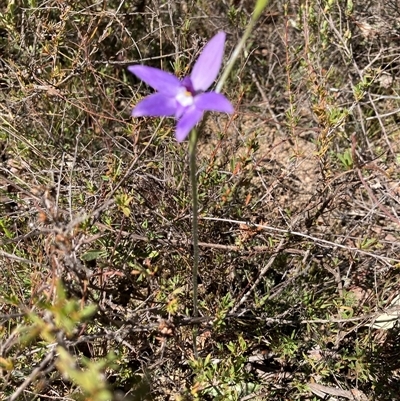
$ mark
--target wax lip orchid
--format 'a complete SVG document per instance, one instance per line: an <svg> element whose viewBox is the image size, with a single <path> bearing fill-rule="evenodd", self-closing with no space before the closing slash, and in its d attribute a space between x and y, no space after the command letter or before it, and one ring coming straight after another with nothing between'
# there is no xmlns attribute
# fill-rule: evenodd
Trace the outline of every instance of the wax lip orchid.
<svg viewBox="0 0 400 401"><path fill-rule="evenodd" d="M132 117L149 116L173 116L177 119L176 132L176 138L180 143L188 136L191 130L201 119L205 111L212 111L232 113L234 109L229 100L222 94L215 92L206 92L216 78L221 68L225 41L225 32L219 32L207 43L195 64L190 75L181 80L172 74L159 69L147 66L137 65L129 66L128 70L158 92L148 96L138 103L132 112Z"/></svg>

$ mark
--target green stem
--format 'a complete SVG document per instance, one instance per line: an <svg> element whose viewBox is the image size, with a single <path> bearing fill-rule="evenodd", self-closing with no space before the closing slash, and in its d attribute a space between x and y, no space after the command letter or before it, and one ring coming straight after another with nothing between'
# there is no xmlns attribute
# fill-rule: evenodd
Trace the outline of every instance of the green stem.
<svg viewBox="0 0 400 401"><path fill-rule="evenodd" d="M230 58L216 87L215 92L221 92L222 89L225 82L229 76L236 61L247 40L250 35L255 24L255 20L254 22L252 18L244 33L241 39L235 48Z"/></svg>
<svg viewBox="0 0 400 401"><path fill-rule="evenodd" d="M192 190L192 225L193 247L193 270L192 274L193 286L193 316L198 318L198 281L199 249L198 224L198 197L196 173L196 152L198 137L197 131L194 128L191 132L189 140L190 175L191 186ZM196 343L197 337L197 328L194 326L193 333L193 345L195 358L197 359L198 355Z"/></svg>
<svg viewBox="0 0 400 401"><path fill-rule="evenodd" d="M193 266L193 313L194 317L198 317L198 285L197 281L198 271L199 247L198 242L198 195L197 189L196 168L196 148L198 137L197 131L193 129L190 135L189 147L190 161L190 177L192 192L192 224L193 246L193 259L194 257Z"/></svg>
<svg viewBox="0 0 400 401"><path fill-rule="evenodd" d="M192 225L193 247L193 270L192 274L193 286L193 316L198 318L198 281L199 249L198 224L198 195L196 173L196 152L198 137L198 132L194 129L190 132L189 145L190 171L190 177L192 192ZM269 0L258 0L252 17L241 39L233 52L227 65L216 87L215 91L220 92L225 82L229 76L232 70L232 68L252 31L259 17L266 6L269 2ZM194 355L197 360L198 354L196 342L198 332L197 327L194 327L193 332L193 343ZM199 129L201 131L205 124L208 114L208 112L204 117Z"/></svg>
<svg viewBox="0 0 400 401"><path fill-rule="evenodd" d="M265 7L268 5L269 1L263 0L259 0L256 5L256 9L241 39L235 48L230 58L216 87L215 92L220 92L222 89L225 82L229 76L236 61L240 53L245 46L245 44L251 33L257 21Z"/></svg>

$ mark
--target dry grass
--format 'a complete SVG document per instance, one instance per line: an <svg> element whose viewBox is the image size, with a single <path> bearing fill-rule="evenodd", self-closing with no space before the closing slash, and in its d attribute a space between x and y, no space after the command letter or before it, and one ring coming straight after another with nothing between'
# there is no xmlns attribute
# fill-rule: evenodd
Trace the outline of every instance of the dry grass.
<svg viewBox="0 0 400 401"><path fill-rule="evenodd" d="M240 38L254 4L249 1L205 1L73 2L20 0L1 7L0 22L0 152L1 158L0 277L0 399L17 400L51 399L125 400L311 400L315 399L396 400L399 388L398 325L386 330L371 326L395 302L399 291L399 120L400 5L394 0L354 4L341 0L277 1L266 11L224 90L236 108L233 118L212 114L199 145L200 258L199 319L191 318L191 205L186 144L175 143L172 120L130 119L131 107L149 91L125 70L129 64L144 63L185 75L205 43L217 30L227 31L227 56ZM193 360L192 329L198 328L199 360Z"/></svg>

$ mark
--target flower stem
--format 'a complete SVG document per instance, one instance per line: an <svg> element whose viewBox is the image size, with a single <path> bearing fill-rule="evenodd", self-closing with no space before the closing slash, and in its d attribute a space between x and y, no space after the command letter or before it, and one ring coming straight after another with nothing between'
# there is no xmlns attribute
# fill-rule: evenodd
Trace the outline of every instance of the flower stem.
<svg viewBox="0 0 400 401"><path fill-rule="evenodd" d="M196 153L198 137L198 132L194 129L190 132L189 147L190 169L190 177L192 192L192 225L193 247L193 270L192 274L193 286L193 316L198 318L198 281L199 249L198 224L198 197L196 173ZM198 355L196 343L197 337L197 328L194 326L193 333L193 345L195 358L197 359Z"/></svg>
<svg viewBox="0 0 400 401"><path fill-rule="evenodd" d="M198 276L199 254L198 219L198 197L196 173L196 153L198 137L198 132L194 129L190 132L189 145L190 171L190 177L192 192L192 214L193 258L193 270L192 274L193 286L193 316L198 318ZM225 82L229 76L236 61L239 55L251 33L260 15L269 2L269 0L258 0L252 17L241 39L233 52L229 61L216 87L216 92L220 92ZM198 354L196 342L198 332L197 327L193 327L193 343L194 355L197 360ZM207 112L200 126L200 132L205 124L208 114Z"/></svg>
<svg viewBox="0 0 400 401"><path fill-rule="evenodd" d="M256 23L262 12L268 4L270 0L258 0L255 10L250 20L242 37L237 45L234 50L226 66L220 79L219 80L215 90L216 92L220 92L224 86L225 82L229 76L236 61L241 51L245 46L245 44L251 33Z"/></svg>

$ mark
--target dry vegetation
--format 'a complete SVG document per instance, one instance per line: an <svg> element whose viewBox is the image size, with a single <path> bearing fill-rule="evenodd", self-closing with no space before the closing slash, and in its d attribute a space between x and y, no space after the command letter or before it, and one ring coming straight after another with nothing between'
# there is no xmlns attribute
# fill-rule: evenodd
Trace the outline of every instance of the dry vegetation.
<svg viewBox="0 0 400 401"><path fill-rule="evenodd" d="M363 1L339 0L277 0L266 10L223 91L235 105L235 116L211 115L199 144L200 257L199 318L192 318L191 292L192 288L191 206L187 144L176 144L172 119L130 119L131 108L150 91L125 70L129 64L145 63L185 76L205 43L218 29L227 32L227 58L244 31L254 6L254 1L222 0L65 1L11 0L0 6L0 268L0 400L96 400L397 400L400 388L399 328L396 319L385 326L383 312L394 320L397 314L400 258L399 240L400 154L398 121L400 106L400 3L396 0ZM193 331L197 327L199 359L193 359Z"/></svg>

